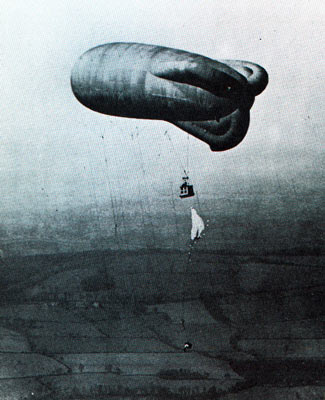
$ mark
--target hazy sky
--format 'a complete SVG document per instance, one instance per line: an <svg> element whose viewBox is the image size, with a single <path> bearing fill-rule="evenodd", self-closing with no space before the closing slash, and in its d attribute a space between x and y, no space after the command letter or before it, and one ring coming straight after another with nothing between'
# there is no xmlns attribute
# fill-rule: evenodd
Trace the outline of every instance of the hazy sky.
<svg viewBox="0 0 325 400"><path fill-rule="evenodd" d="M0 0L1 12L0 31L1 35L0 64L2 81L0 87L1 116L0 125L0 206L2 210L27 209L49 209L70 205L107 201L109 196L126 198L139 197L157 198L178 189L186 162L188 146L190 175L197 189L204 195L242 190L256 182L278 183L280 187L319 187L323 160L322 144L324 121L324 72L325 68L324 47L324 6L322 0L249 1L183 0L103 0L9 1ZM140 42L178 48L197 53L216 59L244 59L260 64L269 72L269 85L263 93L257 97L251 113L251 123L247 136L237 148L223 153L212 153L208 146L168 123L111 117L92 112L77 102L70 89L70 71L77 58L86 50L100 44L118 41Z"/></svg>

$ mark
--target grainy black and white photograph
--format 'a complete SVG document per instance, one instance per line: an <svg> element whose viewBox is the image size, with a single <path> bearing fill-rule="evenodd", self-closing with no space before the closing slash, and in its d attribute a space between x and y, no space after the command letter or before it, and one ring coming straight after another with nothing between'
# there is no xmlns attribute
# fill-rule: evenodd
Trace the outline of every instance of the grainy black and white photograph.
<svg viewBox="0 0 325 400"><path fill-rule="evenodd" d="M214 0L57 0L1 1L0 88L1 109L0 130L0 400L155 400L325 400L324 215L324 54L325 8L321 0L240 1Z"/></svg>

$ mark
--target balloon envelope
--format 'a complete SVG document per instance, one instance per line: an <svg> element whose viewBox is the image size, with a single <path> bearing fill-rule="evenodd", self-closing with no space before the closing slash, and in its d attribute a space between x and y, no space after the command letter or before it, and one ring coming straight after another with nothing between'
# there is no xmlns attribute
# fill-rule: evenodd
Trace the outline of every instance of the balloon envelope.
<svg viewBox="0 0 325 400"><path fill-rule="evenodd" d="M226 150L238 144L246 134L249 123L249 111L254 101L254 96L263 91L267 83L267 74L263 68L253 63L234 60L217 61L200 55L176 49L136 43L109 43L89 50L80 57L72 70L71 79L72 90L78 100L89 109L105 114L133 118L166 120L209 144L212 150Z"/></svg>

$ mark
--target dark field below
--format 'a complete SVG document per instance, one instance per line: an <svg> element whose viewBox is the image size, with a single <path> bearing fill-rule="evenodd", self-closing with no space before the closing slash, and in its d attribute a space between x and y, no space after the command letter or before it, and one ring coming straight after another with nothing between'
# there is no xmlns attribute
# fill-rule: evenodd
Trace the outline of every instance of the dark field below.
<svg viewBox="0 0 325 400"><path fill-rule="evenodd" d="M265 256L223 255L194 249L190 259L187 253L160 250L119 252L104 251L9 258L0 270L0 400L28 399L73 400L98 399L220 399L224 400L277 399L325 399L325 357L324 256L269 255ZM192 350L183 352L184 342L192 342Z"/></svg>

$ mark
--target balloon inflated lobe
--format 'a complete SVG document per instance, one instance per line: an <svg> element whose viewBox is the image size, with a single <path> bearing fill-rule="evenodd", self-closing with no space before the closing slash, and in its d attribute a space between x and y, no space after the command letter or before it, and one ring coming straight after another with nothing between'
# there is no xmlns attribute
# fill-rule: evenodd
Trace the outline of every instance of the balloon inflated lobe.
<svg viewBox="0 0 325 400"><path fill-rule="evenodd" d="M243 139L248 128L249 112L255 96L267 82L267 74L263 69L255 64L236 61L231 65L232 61L219 62L200 55L180 50L157 46L134 43L109 43L89 50L80 57L72 70L71 79L72 90L78 100L87 107L101 113L123 117L167 120L196 137L208 143L213 150L223 150L233 147ZM235 128L237 129L234 140L233 136ZM258 80L253 78L259 74Z"/></svg>

